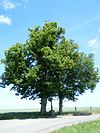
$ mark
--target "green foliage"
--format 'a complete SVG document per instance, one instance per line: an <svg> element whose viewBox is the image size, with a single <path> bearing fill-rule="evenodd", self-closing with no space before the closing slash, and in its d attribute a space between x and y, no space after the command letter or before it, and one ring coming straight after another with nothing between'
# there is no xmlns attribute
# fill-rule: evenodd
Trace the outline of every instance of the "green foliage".
<svg viewBox="0 0 100 133"><path fill-rule="evenodd" d="M90 89L92 91L95 89L97 81L98 83L100 78L99 76L99 72L98 68L95 68L94 65L94 59L92 54L87 55L83 53L78 53L75 59L74 58L75 64L72 68L65 72L65 77L64 75L65 80L64 82L65 88L61 90L60 89L59 95L61 98L65 98L65 97L70 100L74 100L73 101L77 100L77 97L76 96L80 95L78 94L83 94L86 90Z"/></svg>
<svg viewBox="0 0 100 133"><path fill-rule="evenodd" d="M1 62L5 64L5 71L2 76L3 83L4 85L8 85L12 84L12 89L16 91L18 95L22 95L22 98L27 98L31 99L40 98L48 98L52 96L57 96L71 100L75 100L75 96L79 94L81 94L86 91L85 90L89 89L93 90L95 88L96 84L99 80L98 71L94 66L94 60L92 55L87 55L78 51L78 45L71 40L67 40L64 36L65 31L61 26L60 28L56 22L46 22L44 26L42 28L39 26L34 27L33 29L29 29L30 35L29 33L29 38L26 42L25 44L20 44L18 43L10 47L5 53L5 59L1 60L3 61Z"/></svg>

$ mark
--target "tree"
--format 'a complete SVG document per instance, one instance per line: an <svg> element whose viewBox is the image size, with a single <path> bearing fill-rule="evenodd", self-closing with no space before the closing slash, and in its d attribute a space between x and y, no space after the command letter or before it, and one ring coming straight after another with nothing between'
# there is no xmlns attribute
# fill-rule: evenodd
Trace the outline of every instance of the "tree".
<svg viewBox="0 0 100 133"><path fill-rule="evenodd" d="M66 97L67 98L72 100L80 88L80 92L82 92L81 88L82 84L78 88L75 86L77 82L76 81L78 75L77 73L78 69L79 69L79 75L82 79L83 80L80 80L85 82L83 77L81 77L82 73L79 68L78 68L81 63L82 62L83 63L81 68L83 68L86 63L84 63L83 57L78 50L78 45L74 43L70 40L67 40L64 36L65 31L61 26L60 28L56 22L46 22L44 26L42 28L39 26L34 27L33 29L29 29L30 35L29 33L29 38L24 44L20 44L18 43L12 46L6 51L5 52L5 59L2 60L2 64L3 62L5 66L5 71L2 75L2 76L3 85L8 85L12 84L12 86L11 90L15 90L17 92L16 95L21 95L21 98L26 98L33 99L40 98L41 100L41 113L45 113L46 111L46 106L48 98L55 96L59 96L60 100ZM60 96L63 96L63 98L60 98ZM62 105L62 101L61 104L59 105ZM80 61L78 59L79 57ZM75 78L73 77L76 76ZM83 88L86 89L88 88Z"/></svg>
<svg viewBox="0 0 100 133"><path fill-rule="evenodd" d="M30 99L41 98L41 112L44 113L46 112L46 104L48 97L55 94L59 86L57 78L58 79L61 75L62 69L66 66L72 64L72 62L68 63L70 61L66 57L61 55L61 50L59 53L59 45L62 45L64 41L64 29L58 26L56 22L47 22L41 29L38 25L33 29L29 29L30 32L29 37L25 44L20 44L18 43L12 46L5 53L5 59L1 61L5 64L5 71L2 76L3 83L4 85L8 85L12 84L14 86L10 89L17 91L16 95L22 95L22 98L26 98L28 97ZM64 44L67 46L65 42Z"/></svg>
<svg viewBox="0 0 100 133"><path fill-rule="evenodd" d="M98 82L99 82L100 76L99 77L99 72L98 68L95 68L94 63L94 61L93 54L86 55L86 54L80 52L75 60L76 63L73 68L66 72L65 75L66 75L65 78L64 83L65 87L60 90L58 95L59 97L59 111L60 115L62 113L62 109L63 99L66 98L69 100L73 100L73 101L77 100L77 96L79 96L79 95L84 93L86 90L90 89L92 91L95 89L97 81Z"/></svg>

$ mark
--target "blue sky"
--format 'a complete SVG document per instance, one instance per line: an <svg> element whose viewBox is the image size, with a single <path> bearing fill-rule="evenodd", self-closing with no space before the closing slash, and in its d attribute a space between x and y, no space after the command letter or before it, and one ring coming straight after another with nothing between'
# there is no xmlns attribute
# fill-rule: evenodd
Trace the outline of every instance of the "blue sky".
<svg viewBox="0 0 100 133"><path fill-rule="evenodd" d="M98 0L38 0L40 1L34 0L0 0L0 58L4 58L4 50L8 49L9 47L18 42L21 43L25 42L28 37L28 28L32 28L36 25L43 25L45 21L54 21L58 22L59 25L66 29L66 35L65 33L66 38L75 40L76 43L80 46L80 50L88 54L89 53L94 53L95 61L95 66L97 66L100 70L100 60L99 62L100 54L100 1ZM36 101L20 100L20 97L15 96L13 91L9 91L9 87L8 87L4 89L0 87L0 109L19 108L35 108L39 107L39 101ZM91 91L87 91L83 96L79 96L79 100L75 103L71 102L64 102L64 106L100 106L100 88L99 90L100 83L99 82L93 94L89 92ZM0 66L0 74L2 74L4 70L3 66L1 64ZM55 106L56 104L57 100L56 102L55 100L54 105Z"/></svg>

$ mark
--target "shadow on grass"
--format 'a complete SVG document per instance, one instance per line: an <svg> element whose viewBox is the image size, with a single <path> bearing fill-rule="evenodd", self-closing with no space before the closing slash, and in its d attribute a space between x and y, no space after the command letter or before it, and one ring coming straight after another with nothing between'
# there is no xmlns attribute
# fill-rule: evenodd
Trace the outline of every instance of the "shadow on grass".
<svg viewBox="0 0 100 133"><path fill-rule="evenodd" d="M17 119L32 119L45 118L55 118L56 116L57 115L53 116L48 112L42 115L40 112L11 112L9 113L0 113L0 120L4 120Z"/></svg>
<svg viewBox="0 0 100 133"><path fill-rule="evenodd" d="M75 112L74 111L73 116L84 116L91 115L93 113L89 112Z"/></svg>
<svg viewBox="0 0 100 133"><path fill-rule="evenodd" d="M83 111L79 112L80 111L72 112L74 111L70 112L64 112L60 115L66 115L79 116L83 116L92 115L92 113L90 112L81 112ZM59 113L56 114L59 115Z"/></svg>

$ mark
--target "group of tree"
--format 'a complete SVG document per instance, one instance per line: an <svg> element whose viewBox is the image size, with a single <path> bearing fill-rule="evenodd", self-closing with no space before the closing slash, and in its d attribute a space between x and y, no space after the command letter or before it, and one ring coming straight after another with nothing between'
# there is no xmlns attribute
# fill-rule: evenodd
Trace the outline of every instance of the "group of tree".
<svg viewBox="0 0 100 133"><path fill-rule="evenodd" d="M77 96L84 93L85 91L89 89L92 91L95 89L96 85L100 78L98 68L95 68L94 59L93 54L88 54L88 55L84 53L79 51L79 46L72 40L70 40L66 39L65 35L65 31L66 30L61 27L60 28L56 22L46 22L43 27L37 26L36 25L33 29L29 29L29 37L27 41L23 44L19 43L15 44L5 51L5 57L6 58L2 59L2 62L5 66L5 71L2 75L2 85L6 87L7 86L12 85L11 90L12 90L16 91L16 95L21 95L21 98L28 98L34 100L38 98L42 99L41 100L41 113L45 113L46 112L46 108L47 100L51 100L51 109L52 107L52 101L53 97L55 97L59 98L59 113L63 112L62 111L63 100L66 99L74 101L77 100Z"/></svg>

